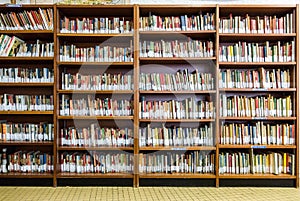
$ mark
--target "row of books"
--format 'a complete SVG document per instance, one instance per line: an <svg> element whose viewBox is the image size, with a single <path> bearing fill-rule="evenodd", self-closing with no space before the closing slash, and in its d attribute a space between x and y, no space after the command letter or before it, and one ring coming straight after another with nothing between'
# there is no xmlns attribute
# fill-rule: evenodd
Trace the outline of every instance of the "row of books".
<svg viewBox="0 0 300 201"><path fill-rule="evenodd" d="M80 98L73 99L68 95L64 95L63 93L60 106L60 115L63 116L119 116L129 116L133 114L133 110L132 108L133 104L132 101L128 100L118 100L109 98L99 99L101 98L96 98L96 99L90 95L87 96L87 98L83 98L79 99Z"/></svg>
<svg viewBox="0 0 300 201"><path fill-rule="evenodd" d="M119 47L106 45L104 46L97 45L93 47L79 47L73 44L71 45L64 45L60 46L60 61L67 62L132 62L133 60L133 53L132 44L128 47Z"/></svg>
<svg viewBox="0 0 300 201"><path fill-rule="evenodd" d="M124 146L128 147L133 146L134 140L133 129L129 128L112 128L102 127L96 124L92 124L88 127L82 128L73 127L63 128L60 131L60 146L73 146L96 147L124 147Z"/></svg>
<svg viewBox="0 0 300 201"><path fill-rule="evenodd" d="M295 33L295 13L288 13L284 16L278 17L276 15L272 16L250 16L247 14L244 16L233 16L232 13L228 17L219 19L219 32L222 33L273 33L277 34L290 33Z"/></svg>
<svg viewBox="0 0 300 201"><path fill-rule="evenodd" d="M0 82L8 83L53 83L54 81L54 70L46 67L34 68L25 68L16 67L12 68L0 68Z"/></svg>
<svg viewBox="0 0 300 201"><path fill-rule="evenodd" d="M54 55L54 44L53 42L49 42L41 41L38 39L33 43L27 43L21 39L15 36L10 36L3 34L1 34L0 39L0 56L4 56L25 57L53 57Z"/></svg>
<svg viewBox="0 0 300 201"><path fill-rule="evenodd" d="M2 94L4 95L0 95L0 111L53 111L54 107L53 95L24 95L6 94Z"/></svg>
<svg viewBox="0 0 300 201"><path fill-rule="evenodd" d="M263 67L258 68L260 69L254 70L247 70L233 69L219 70L219 88L250 88L254 89L285 88L291 88L291 74L289 69L284 70L280 69L274 70L276 69L266 69Z"/></svg>
<svg viewBox="0 0 300 201"><path fill-rule="evenodd" d="M146 127L139 128L139 147L152 146L214 146L213 141L214 137L212 124L206 124L202 126L196 127L179 127L175 126L167 127L163 123L161 127L151 127L149 123Z"/></svg>
<svg viewBox="0 0 300 201"><path fill-rule="evenodd" d="M22 150L11 153L7 153L4 155L7 155L5 159L7 163L3 165L3 153L1 154L0 155L2 155L2 163L1 165L2 173L12 172L25 173L49 173L53 172L54 166L53 167L54 161L53 155L39 151L20 151Z"/></svg>
<svg viewBox="0 0 300 201"><path fill-rule="evenodd" d="M258 96L254 97L238 96L237 95L231 96L221 95L220 106L220 116L223 117L292 117L293 113L292 101L290 96L284 97L275 97L269 94L268 96Z"/></svg>
<svg viewBox="0 0 300 201"><path fill-rule="evenodd" d="M277 124L271 123L266 123L262 121L259 121L255 123L222 123L221 127L220 140L220 144L244 145L252 144L253 145L295 145L295 125L286 123Z"/></svg>
<svg viewBox="0 0 300 201"><path fill-rule="evenodd" d="M80 73L73 74L69 73L66 73L62 72L62 89L65 90L133 90L133 76L129 74L124 74L120 73L116 74L105 73L98 75L88 75Z"/></svg>
<svg viewBox="0 0 300 201"><path fill-rule="evenodd" d="M186 40L184 41L175 40L171 41L159 40L161 41L144 41L140 42L140 57L165 57L169 58L176 57L189 58L202 57L200 58L207 57L213 57L214 55L214 46L213 41L207 41L193 40L190 38L186 38Z"/></svg>
<svg viewBox="0 0 300 201"><path fill-rule="evenodd" d="M278 41L277 43L271 43L267 40L264 44L262 43L254 43L240 42L233 44L224 44L220 45L219 50L219 58L220 62L294 62L296 53L295 52L295 40L288 42L282 42Z"/></svg>
<svg viewBox="0 0 300 201"><path fill-rule="evenodd" d="M65 16L66 17L61 18L60 21L60 32L63 33L102 33L109 34L128 33L132 32L133 28L133 24L132 20L125 19L124 17L113 17L87 18L85 17L81 18L77 18L71 19Z"/></svg>
<svg viewBox="0 0 300 201"><path fill-rule="evenodd" d="M222 174L251 174L249 173L255 174L259 173L260 174L276 174L274 175L283 174L288 174L295 175L295 154L288 153L284 152L269 152L271 151L265 152L254 153L252 148L250 153L242 152L221 152L219 155L219 173Z"/></svg>
<svg viewBox="0 0 300 201"><path fill-rule="evenodd" d="M139 172L142 173L171 173L196 173L200 174L200 173L204 174L211 173L213 174L215 170L215 154L203 151L192 151L194 152L182 153L155 153L147 154L139 153Z"/></svg>
<svg viewBox="0 0 300 201"><path fill-rule="evenodd" d="M140 17L139 22L139 30L142 31L193 31L197 30L201 31L206 30L215 30L215 13L207 13L203 14L200 10L198 14L187 16L189 15L173 16L161 16L155 15L150 12L149 15L150 16Z"/></svg>
<svg viewBox="0 0 300 201"><path fill-rule="evenodd" d="M60 172L81 173L133 173L134 163L133 165L134 158L133 154L125 153L119 152L121 153L104 153L100 152L90 151L89 153L67 152L60 154Z"/></svg>
<svg viewBox="0 0 300 201"><path fill-rule="evenodd" d="M54 137L54 124L52 123L40 122L39 124L29 123L17 123L2 121L0 121L0 140L4 141L8 141L29 142L34 142L49 141L53 141Z"/></svg>
<svg viewBox="0 0 300 201"><path fill-rule="evenodd" d="M193 97L181 101L173 100L146 101L145 97L141 97L141 101L139 104L139 118L144 119L208 119L215 118L215 109L214 105L212 101L197 100Z"/></svg>
<svg viewBox="0 0 300 201"><path fill-rule="evenodd" d="M179 70L175 73L140 73L139 84L139 90L156 91L172 91L195 90L212 90L215 88L214 83L214 79L211 73L204 73L200 72L196 69L194 72L190 73L188 69L182 69L184 70Z"/></svg>
<svg viewBox="0 0 300 201"><path fill-rule="evenodd" d="M54 17L53 13L53 9L49 8L45 9L39 8L35 10L25 10L22 12L14 12L0 13L0 30L53 30L53 21Z"/></svg>

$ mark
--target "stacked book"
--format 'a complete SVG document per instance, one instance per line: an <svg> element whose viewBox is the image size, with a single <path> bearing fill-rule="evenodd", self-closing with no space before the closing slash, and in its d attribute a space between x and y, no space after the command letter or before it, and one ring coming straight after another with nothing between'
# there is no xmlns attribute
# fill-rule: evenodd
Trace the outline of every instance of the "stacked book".
<svg viewBox="0 0 300 201"><path fill-rule="evenodd" d="M221 95L220 106L220 116L223 117L292 117L293 114L292 101L290 96L284 97L275 97L269 94L268 96L258 96L254 97L238 96L237 95L231 96Z"/></svg>
<svg viewBox="0 0 300 201"><path fill-rule="evenodd" d="M122 73L115 74L105 73L98 75L89 75L78 73L74 74L66 73L62 72L62 89L65 90L133 90L133 76L129 74L120 74Z"/></svg>
<svg viewBox="0 0 300 201"><path fill-rule="evenodd" d="M101 127L96 124L92 124L88 127L82 128L73 127L63 128L60 131L60 146L73 146L96 147L124 147L124 146L128 147L133 146L134 137L133 134L133 129L129 128L113 128Z"/></svg>
<svg viewBox="0 0 300 201"><path fill-rule="evenodd" d="M0 121L0 140L4 141L8 141L29 142L36 142L49 141L53 141L54 137L54 124L52 123L40 122L39 124L29 123L15 123L3 121Z"/></svg>
<svg viewBox="0 0 300 201"><path fill-rule="evenodd" d="M266 69L261 67L257 70L249 70L233 69L219 70L219 88L238 88L267 89L274 88L272 89L281 88L291 88L291 74L289 69L284 70L280 69L274 70L276 69Z"/></svg>
<svg viewBox="0 0 300 201"><path fill-rule="evenodd" d="M195 15L167 16L161 16L155 15L150 12L148 16L144 17L140 17L139 22L140 27L139 30L142 31L196 31L211 30L215 30L215 13L208 13L202 14L201 10L198 15L198 13Z"/></svg>
<svg viewBox="0 0 300 201"><path fill-rule="evenodd" d="M80 98L73 99L68 96L70 95L65 95L63 94L60 100L61 100L60 109L60 115L63 116L119 116L128 116L132 115L133 111L132 107L133 105L132 101L128 100L119 100L108 98L103 99L97 98L96 99L92 96L88 94L87 98L83 98L79 99Z"/></svg>
<svg viewBox="0 0 300 201"><path fill-rule="evenodd" d="M268 123L261 121L257 121L259 122L249 124L239 123L226 123L222 122L221 129L220 140L220 144L244 145L252 144L253 145L295 145L295 125L286 123L277 124L273 123Z"/></svg>
<svg viewBox="0 0 300 201"><path fill-rule="evenodd" d="M210 119L215 118L215 108L212 101L199 100L195 100L194 97L186 99L181 101L173 100L169 100L145 101L145 97L141 97L141 101L139 104L139 118L142 119Z"/></svg>
<svg viewBox="0 0 300 201"><path fill-rule="evenodd" d="M60 155L60 168L61 172L76 173L115 173L132 173L133 171L134 163L133 165L134 158L133 154L123 153L104 153L92 151L88 153L77 153L79 152L69 153L65 152Z"/></svg>
<svg viewBox="0 0 300 201"><path fill-rule="evenodd" d="M250 16L247 14L244 16L234 16L230 13L229 17L219 18L219 33L250 33L254 34L259 33L269 33L278 34L295 33L295 13L288 13L284 16L278 17L276 15L272 16Z"/></svg>
<svg viewBox="0 0 300 201"><path fill-rule="evenodd" d="M44 67L45 68L22 68L17 67L13 68L0 68L0 84L1 82L8 83L6 82L13 83L53 83L54 81L54 71L55 70Z"/></svg>
<svg viewBox="0 0 300 201"><path fill-rule="evenodd" d="M164 123L161 127L150 127L150 124L148 124L147 127L139 128L139 147L152 146L213 146L213 140L214 138L212 124L208 124L201 126L197 128L187 127L178 127L174 126L170 127L166 127Z"/></svg>
<svg viewBox="0 0 300 201"><path fill-rule="evenodd" d="M267 41L264 43L254 43L240 42L233 44L224 44L220 45L219 50L219 58L220 62L295 62L296 49L295 48L295 40L288 42L281 42L279 41L274 43Z"/></svg>
<svg viewBox="0 0 300 201"><path fill-rule="evenodd" d="M176 40L170 41L161 40L159 41L141 41L140 44L140 57L151 57L149 58L155 57L153 58L159 57L157 58L163 57L170 58L174 57L189 58L198 58L198 57L202 58L213 57L214 55L214 46L213 41L208 41L192 40L191 38L187 38L187 40L183 41Z"/></svg>
<svg viewBox="0 0 300 201"><path fill-rule="evenodd" d="M214 90L214 79L211 73L206 73L198 72L198 69L191 73L189 73L188 69L182 69L184 70L179 70L175 73L140 73L139 86L139 90L156 91L169 91L200 90Z"/></svg>
<svg viewBox="0 0 300 201"><path fill-rule="evenodd" d="M71 19L67 17L63 17L65 18L60 19L60 32L63 33L93 33L112 34L127 33L131 33L133 28L133 24L132 20L124 19L126 18L115 17L107 18L109 17L91 18L87 18L85 17L81 18L77 18Z"/></svg>
<svg viewBox="0 0 300 201"><path fill-rule="evenodd" d="M5 94L0 95L0 111L52 111L54 110L54 106L53 95L25 95Z"/></svg>
<svg viewBox="0 0 300 201"><path fill-rule="evenodd" d="M0 30L53 30L53 21L54 17L53 13L53 9L50 8L46 9L42 9L40 8L36 10L24 10L21 12L17 12L0 13Z"/></svg>
<svg viewBox="0 0 300 201"><path fill-rule="evenodd" d="M202 151L194 151L187 153L153 153L149 154L139 153L139 172L148 174L155 173L164 173L168 174L177 173L186 173L203 174L214 173L215 167L215 155L216 154Z"/></svg>

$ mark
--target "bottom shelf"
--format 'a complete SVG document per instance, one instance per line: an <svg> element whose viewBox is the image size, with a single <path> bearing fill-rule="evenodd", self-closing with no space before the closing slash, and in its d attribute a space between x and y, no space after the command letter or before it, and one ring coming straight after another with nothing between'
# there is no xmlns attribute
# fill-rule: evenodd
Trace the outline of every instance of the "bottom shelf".
<svg viewBox="0 0 300 201"><path fill-rule="evenodd" d="M52 178L54 177L52 173L22 173L12 172L10 173L0 173L0 178Z"/></svg>
<svg viewBox="0 0 300 201"><path fill-rule="evenodd" d="M222 174L218 176L220 177L218 178L223 179L296 179L296 176L288 174L281 174L277 175L271 174Z"/></svg>
<svg viewBox="0 0 300 201"><path fill-rule="evenodd" d="M76 173L58 173L57 176L57 178L133 178L133 174L127 173L108 173L104 174L100 173L84 173L80 174Z"/></svg>
<svg viewBox="0 0 300 201"><path fill-rule="evenodd" d="M170 174L158 173L150 173L148 174L139 174L139 178L171 178L188 179L202 179L200 178L207 179L212 179L216 178L216 175L212 174L203 174L185 173L174 173Z"/></svg>

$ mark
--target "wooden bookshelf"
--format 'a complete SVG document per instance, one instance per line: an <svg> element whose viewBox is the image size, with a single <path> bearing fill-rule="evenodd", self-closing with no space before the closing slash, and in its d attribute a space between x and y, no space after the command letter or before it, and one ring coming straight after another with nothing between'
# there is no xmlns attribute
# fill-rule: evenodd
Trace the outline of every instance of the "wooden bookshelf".
<svg viewBox="0 0 300 201"><path fill-rule="evenodd" d="M53 179L53 186L57 186L59 180L76 178L117 179L132 179L133 187L139 187L140 180L147 179L183 179L208 179L214 181L217 188L223 180L238 179L293 180L297 188L299 184L299 85L299 5L192 5L143 5L22 5L22 7L8 7L0 4L0 13L17 12L53 8L53 30L0 30L0 35L16 36L26 41L40 41L54 42L54 57L26 57L0 56L0 60L3 64L2 68L47 68L53 70L54 82L0 82L0 94L21 94L38 95L39 91L53 96L54 111L0 111L0 122L33 123L45 122L54 124L54 141L10 141L0 140L0 152L7 147L9 155L18 150L34 151L39 150L53 155L53 173L0 173L0 178L28 178ZM252 150L255 156L264 153L287 154L290 158L294 157L293 165L295 170L294 174L237 174L221 173L222 159L220 155L226 153L243 153L251 155ZM266 117L222 117L221 103L222 96L237 96L258 97L271 95L277 98L290 96L292 114L285 117L270 115ZM125 173L80 173L62 172L61 167L61 155L67 154L81 158L88 155L92 158L95 153L120 154L128 154L133 170ZM287 126L284 133L293 133L286 139L291 140L286 146L280 143L262 144L222 144L222 126L233 124L250 125L256 128L260 123L269 126ZM169 155L181 153L186 159L197 154L201 155L211 162L214 169L208 173L154 173L148 174L140 170L141 160L148 160L147 156L172 157ZM267 71L278 70L284 74L287 69L290 75L281 75L290 82L290 87L257 87L237 88L225 86L219 82L219 73L227 70L258 71L262 68ZM282 48L294 44L294 59L286 52L287 57L285 61L274 59L265 58L250 62L229 60L225 62L218 52L223 47L241 42L259 44L261 49L269 41L272 52L276 52L273 48L279 41ZM93 97L91 102L84 107L88 108L105 99L129 101L131 114L127 116L74 116L61 114L61 110L70 108L70 100L88 101L88 97ZM188 108L187 112L193 111L191 105L185 105L185 100L197 108L200 100L209 104L201 108L213 106L211 117L202 118L178 118L177 108L170 118L149 118L146 110L145 116L141 116L142 101L148 102L148 109L159 102L170 104L174 99L179 108ZM85 76L97 76L98 81L105 79L103 75L113 75L122 82L121 76L128 75L132 76L132 86L123 90L91 90L72 90L73 86L65 87L63 74L69 76L67 82L71 85L77 82L72 79L79 74ZM122 141L122 146L99 146L82 146L66 146L61 141L61 132L65 134L80 135L86 128L88 137L76 137L71 139L91 139L92 128L98 131L103 128L112 139L116 132L122 136L118 140L129 140L123 136L125 129L131 141L129 146ZM174 140L160 142L155 145L141 145L139 136L145 129L150 139L162 140L166 132L171 136L180 130L183 136L189 136L189 132L205 135L201 140L206 141L200 143L200 137L175 138L189 140L190 146L162 146ZM84 58L87 52L79 56L80 48L84 52L103 43L107 46L119 48L127 52L118 60L113 61ZM86 18L112 21L110 28L72 32L73 27L69 23L77 18L81 23ZM212 43L212 56L208 50L201 57L199 52L191 52L187 54L165 50L176 40L188 47L201 43L207 45ZM283 31L271 30L271 25L259 30L258 24L275 18L279 21L290 16L291 26ZM247 16L255 22L258 16L261 21L251 25L253 30L234 29L236 19L245 20ZM155 24L156 20L164 18L171 20L173 15L180 23L174 30ZM150 90L141 87L141 74L153 75L160 74L151 81L154 88ZM157 48L162 46L163 39L165 47L159 53L167 54L158 58L159 52L151 54L152 47L143 48L144 42L155 42ZM167 80L183 87L177 90L168 88L155 89L154 85L158 83L162 85ZM70 44L76 46L78 53L70 60L65 54ZM206 19L208 24L196 24L188 23L182 24L183 20L197 22L198 15ZM225 26L232 16L233 31L229 32ZM206 87L190 86L200 80ZM120 29L121 25L111 28L120 21L127 30ZM190 142L199 139L199 147ZM90 84L95 80L79 80ZM158 132L158 139L150 132ZM152 27L146 22L150 18ZM209 87L209 78L213 84ZM64 103L62 96L67 97ZM283 79L277 77L276 82ZM169 105L169 113L173 108ZM238 25L244 25L241 20Z"/></svg>

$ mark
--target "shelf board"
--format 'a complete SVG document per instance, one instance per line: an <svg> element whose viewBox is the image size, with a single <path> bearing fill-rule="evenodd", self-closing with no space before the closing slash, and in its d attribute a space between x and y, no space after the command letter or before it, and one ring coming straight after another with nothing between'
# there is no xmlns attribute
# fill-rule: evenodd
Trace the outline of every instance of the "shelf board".
<svg viewBox="0 0 300 201"><path fill-rule="evenodd" d="M17 60L32 61L52 61L55 59L52 57L5 57L1 56L0 59L1 60Z"/></svg>
<svg viewBox="0 0 300 201"><path fill-rule="evenodd" d="M53 34L53 30L0 30L1 34L33 34L31 35L38 34Z"/></svg>
<svg viewBox="0 0 300 201"><path fill-rule="evenodd" d="M91 120L95 119L100 120L132 120L133 118L133 116L57 116L58 119L65 120L80 119L87 120Z"/></svg>
<svg viewBox="0 0 300 201"><path fill-rule="evenodd" d="M296 179L296 176L291 175L287 174L281 174L277 175L271 174L220 174L219 177L221 179Z"/></svg>
<svg viewBox="0 0 300 201"><path fill-rule="evenodd" d="M0 145L5 146L3 145L8 146L52 146L53 144L53 142L36 142L20 141L6 141L0 140Z"/></svg>
<svg viewBox="0 0 300 201"><path fill-rule="evenodd" d="M11 82L0 82L0 86L11 87L9 86L13 87L17 87L15 86L22 87L49 87L54 86L54 83L36 83L20 82L13 82L15 83Z"/></svg>
<svg viewBox="0 0 300 201"><path fill-rule="evenodd" d="M17 114L22 115L53 115L53 111L0 111L0 115L9 115L14 114L19 115Z"/></svg>
<svg viewBox="0 0 300 201"><path fill-rule="evenodd" d="M216 90L201 90L187 91L189 90L185 91L154 91L140 90L140 93L143 94L209 94L216 93Z"/></svg>
<svg viewBox="0 0 300 201"><path fill-rule="evenodd" d="M201 60L205 61L216 60L216 57L185 57L187 58L183 57L140 57L140 61L158 61L162 62L167 61L201 61Z"/></svg>
<svg viewBox="0 0 300 201"><path fill-rule="evenodd" d="M102 33L58 33L57 36L60 37L133 37L133 33L108 33L110 34Z"/></svg>
<svg viewBox="0 0 300 201"><path fill-rule="evenodd" d="M257 66L261 65L265 66L270 65L296 65L296 62L219 62L219 65L223 65L232 66L230 65L234 66L239 65L247 67L248 66Z"/></svg>
<svg viewBox="0 0 300 201"><path fill-rule="evenodd" d="M187 123L202 122L213 122L216 120L214 119L139 119L140 122L166 122L166 123L168 122L173 123L171 122L177 123L175 122L183 123Z"/></svg>
<svg viewBox="0 0 300 201"><path fill-rule="evenodd" d="M202 179L200 178L207 179L212 179L216 178L216 175L212 174L208 174L190 173L174 173L170 174L164 173L147 173L149 174L141 173L143 174L139 174L139 178L162 178L162 179L166 178L170 178L187 179L191 178L192 179Z"/></svg>
<svg viewBox="0 0 300 201"><path fill-rule="evenodd" d="M86 147L82 146L84 147L74 146L60 146L59 145L58 150L63 151L79 151L83 150L98 151L115 151L113 150L119 151L117 150L126 151L133 151L133 147Z"/></svg>
<svg viewBox="0 0 300 201"><path fill-rule="evenodd" d="M63 94L72 94L79 93L77 94L81 93L85 94L86 93L103 94L132 94L133 92L133 90L59 90L56 92Z"/></svg>
<svg viewBox="0 0 300 201"><path fill-rule="evenodd" d="M125 66L129 65L133 65L133 62L57 62L57 65L74 65L83 66L81 65L88 66L98 66L96 65L103 66L108 66L113 65L120 66L118 65L122 66L127 65Z"/></svg>
<svg viewBox="0 0 300 201"><path fill-rule="evenodd" d="M273 37L295 37L296 35L296 33L286 33L282 34L270 33L219 33L219 37L266 37L264 38Z"/></svg>
<svg viewBox="0 0 300 201"><path fill-rule="evenodd" d="M51 173L23 173L11 172L9 173L0 173L0 178L53 178L53 174Z"/></svg>
<svg viewBox="0 0 300 201"><path fill-rule="evenodd" d="M100 173L80 173L82 174L74 173L58 173L57 176L57 178L133 178L133 174L129 173L104 173L106 174Z"/></svg>
<svg viewBox="0 0 300 201"><path fill-rule="evenodd" d="M145 34L145 35L147 34L152 35L169 34L181 34L185 35L185 34L189 35L193 35L196 34L194 35L205 34L215 34L216 32L216 30L199 30L183 31L169 31L165 30L167 31L162 30L156 31L147 31L139 30L139 32L141 35Z"/></svg>
<svg viewBox="0 0 300 201"><path fill-rule="evenodd" d="M238 149L252 149L250 148L257 149L296 149L296 145L231 145L225 144L227 145L219 144L218 147L220 148L229 149L233 148L232 149L240 148Z"/></svg>
<svg viewBox="0 0 300 201"><path fill-rule="evenodd" d="M177 151L194 150L216 150L216 147L210 146L151 146L152 147L148 146L144 147L139 147L139 150L142 151L154 151L156 150L161 151L166 150Z"/></svg>
<svg viewBox="0 0 300 201"><path fill-rule="evenodd" d="M296 90L296 88L271 88L267 89L263 88L223 88L219 89L219 91L236 92L295 92Z"/></svg>
<svg viewBox="0 0 300 201"><path fill-rule="evenodd" d="M290 120L296 120L296 117L219 117L220 120L237 120L235 121L244 120L248 120L246 121L253 120L264 120L275 121Z"/></svg>

